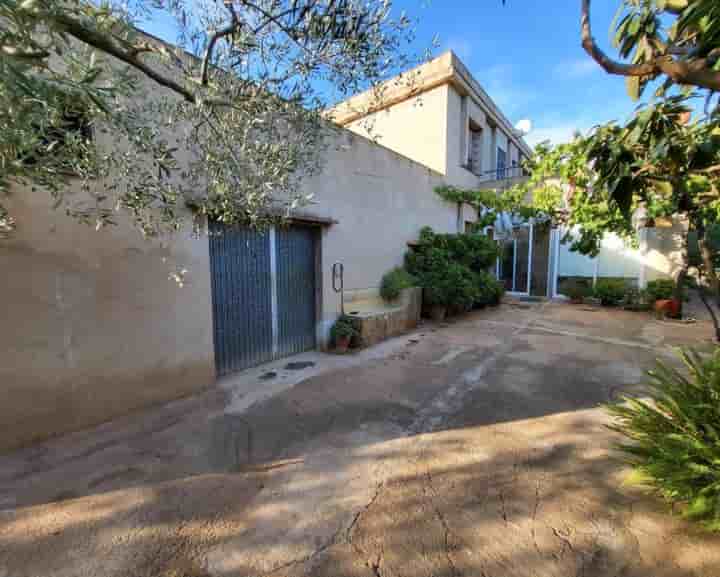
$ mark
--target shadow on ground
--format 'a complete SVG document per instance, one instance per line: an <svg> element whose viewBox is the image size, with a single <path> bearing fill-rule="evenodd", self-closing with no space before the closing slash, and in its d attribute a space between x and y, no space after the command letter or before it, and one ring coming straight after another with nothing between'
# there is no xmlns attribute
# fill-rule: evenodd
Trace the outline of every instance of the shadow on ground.
<svg viewBox="0 0 720 577"><path fill-rule="evenodd" d="M550 305L483 311L442 327L428 327L391 355L356 367L315 376L239 414L227 413L225 396L217 391L0 458L0 575L25 575L475 575L495 577L546 575L667 577L720 575L719 541L675 519L657 501L622 486L623 470L609 452L613 439L597 406L622 393L640 393L644 370L680 340L703 342L707 326L677 329L622 311L606 314Z"/></svg>

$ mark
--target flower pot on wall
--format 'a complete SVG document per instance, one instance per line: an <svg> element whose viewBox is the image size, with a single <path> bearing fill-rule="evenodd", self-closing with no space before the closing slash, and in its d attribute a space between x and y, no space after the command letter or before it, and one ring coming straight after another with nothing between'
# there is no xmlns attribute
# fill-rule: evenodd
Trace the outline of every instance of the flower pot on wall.
<svg viewBox="0 0 720 577"><path fill-rule="evenodd" d="M676 299L660 299L655 302L654 307L656 313L659 317L680 318L681 305L680 301Z"/></svg>
<svg viewBox="0 0 720 577"><path fill-rule="evenodd" d="M336 339L336 351L340 353L346 353L348 350L350 345L351 337L345 336L338 336Z"/></svg>

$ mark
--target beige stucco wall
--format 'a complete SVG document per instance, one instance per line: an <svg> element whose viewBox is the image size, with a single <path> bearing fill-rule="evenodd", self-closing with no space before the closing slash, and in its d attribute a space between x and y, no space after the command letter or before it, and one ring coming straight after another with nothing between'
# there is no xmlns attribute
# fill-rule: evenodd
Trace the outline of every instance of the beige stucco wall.
<svg viewBox="0 0 720 577"><path fill-rule="evenodd" d="M483 186L483 180L494 180L494 176L489 173L497 168L497 157L496 148L502 148L507 154L506 165L511 166L512 160L519 161L519 149L516 143L512 143L503 126L497 125L495 131L495 138L493 142L493 131L490 120L490 115L472 97L465 97L466 112L463 108L463 98L453 86L449 86L447 116L446 122L448 138L446 162L446 175L448 182L455 186L471 188ZM481 168L483 175L482 180L465 166L469 151L470 141L468 122L482 129L482 143Z"/></svg>
<svg viewBox="0 0 720 577"><path fill-rule="evenodd" d="M345 267L345 287L348 291L377 288L384 273L394 267L402 264L408 241L416 240L422 226L430 226L438 232L455 233L463 219L475 220L475 212L467 206L459 212L457 203L444 202L433 190L445 181L441 175L388 149L347 131L340 131L329 151L323 172L305 184L307 190L315 195L313 204L302 209L314 215L335 219L338 223L322 230L322 313L318 330L322 344L340 309L340 298L332 289L331 269L334 262L342 262Z"/></svg>
<svg viewBox="0 0 720 577"><path fill-rule="evenodd" d="M214 369L208 245L207 238L194 238L189 234L179 234L165 249L157 242L147 242L126 223L99 231L68 218L61 210L53 211L47 193L16 188L7 205L19 224L13 238L0 244L0 268L3 272L0 294L3 309L4 329L0 333L0 451L39 439L99 423L132 410L201 390L214 382ZM182 288L168 276L177 265L190 271Z"/></svg>
<svg viewBox="0 0 720 577"><path fill-rule="evenodd" d="M482 129L483 138L482 155L482 169L485 181L494 179L488 172L496 169L498 146L507 152L507 166L520 157L518 145L510 142L511 138L506 130L507 119L498 123L498 110L491 112L483 107L477 97L469 94L463 97L453 81L448 80L442 84L412 97L395 102L383 109L366 115L347 124L346 128L358 134L372 139L386 147L444 175L447 184L465 188L476 188L482 186L481 179L465 167L468 155L470 121ZM432 80L443 75L434 70L442 64L448 67L444 75L450 74L452 64L457 65L457 59L451 52L428 65L433 72ZM494 137L492 126L493 122L496 126Z"/></svg>
<svg viewBox="0 0 720 577"><path fill-rule="evenodd" d="M642 256L642 264L643 270L642 277L643 285L647 282L661 278L674 278L683 267L684 259L684 238L687 228L686 224L676 221L671 228L644 228L640 230L640 252Z"/></svg>
<svg viewBox="0 0 720 577"><path fill-rule="evenodd" d="M0 340L0 451L47 437L100 423L133 410L201 390L215 381L208 238L194 238L189 232L175 236L167 246L144 240L127 222L99 231L68 218L62 209L53 211L48 193L18 187L6 205L19 224L13 239L0 243L0 264L6 279L0 287L6 322ZM338 223L322 230L321 307L318 329L321 345L340 310L339 296L332 290L331 267L334 261L344 262L348 290L377 288L385 271L402 264L408 241L415 240L424 225L446 233L463 230L466 221L475 221L474 210L442 201L433 189L448 182L443 176L447 127L443 123L418 122L414 115L419 108L447 118L447 84L423 94L419 103L408 102L386 113L379 113L379 122L399 130L383 130L389 134L399 133L404 142L417 142L418 163L389 149L390 141L375 143L348 131L338 131L328 151L323 172L306 183L306 189L315 194L315 203L302 209L313 215L334 219ZM175 266L189 270L183 287L168 277ZM118 145L99 134L99 146ZM181 153L180 164L188 161Z"/></svg>
<svg viewBox="0 0 720 577"><path fill-rule="evenodd" d="M0 336L0 451L50 436L93 425L133 410L201 390L215 382L208 238L181 233L166 246L145 240L126 222L98 231L51 209L49 194L17 188L7 206L19 223L14 237L0 246L0 265L7 279L0 287L0 300L6 308L6 329ZM338 222L323 229L321 244L321 277L322 305L318 326L321 347L340 310L340 297L332 290L331 267L337 261L345 263L345 285L348 290L377 288L385 271L402 264L408 241L416 240L422 226L430 226L439 232L457 232L476 217L472 208L442 201L433 189L446 181L440 174L347 130L333 134L322 173L304 183L307 190L315 195L314 202L301 211ZM189 270L182 288L168 276L178 266Z"/></svg>
<svg viewBox="0 0 720 577"><path fill-rule="evenodd" d="M419 95L403 101L348 124L346 128L360 135L374 140L378 143L439 173L445 174L447 167L446 143L449 139L447 121L448 96L450 89L448 85L442 85Z"/></svg>

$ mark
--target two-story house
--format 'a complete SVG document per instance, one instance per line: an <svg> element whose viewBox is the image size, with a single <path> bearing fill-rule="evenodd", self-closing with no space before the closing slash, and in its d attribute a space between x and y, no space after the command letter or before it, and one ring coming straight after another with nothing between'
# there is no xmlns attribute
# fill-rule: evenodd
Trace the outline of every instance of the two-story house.
<svg viewBox="0 0 720 577"><path fill-rule="evenodd" d="M367 137L442 174L447 184L463 188L503 188L524 178L522 164L533 152L516 129L455 54L450 50L435 59L386 83L381 89L360 94L338 105L333 111L334 121L350 130ZM502 241L503 256L498 261L497 276L504 281L507 291L520 294L548 295L550 228L519 222L506 223L505 229L514 228L514 232ZM477 219L463 217L468 224Z"/></svg>
<svg viewBox="0 0 720 577"><path fill-rule="evenodd" d="M333 108L333 121L350 130L376 140L381 144L444 175L448 184L461 187L490 186L496 181L522 176L521 163L533 153L523 138L455 54L450 50L437 58L388 82L384 87L357 95Z"/></svg>
<svg viewBox="0 0 720 577"><path fill-rule="evenodd" d="M387 82L382 88L357 95L337 105L332 112L334 121L352 131L367 137L442 174L446 184L464 188L503 189L523 179L523 160L532 154L531 148L457 56L451 50L421 66ZM670 276L678 269L680 259L674 239L678 227L665 229L640 229L639 234L639 249L633 249L616 236L608 235L597 258L592 258L571 251L569 245L562 242L566 231L552 228L546 223L524 222L510 215L503 215L492 232L502 246L496 274L511 294L554 297L562 293L562 281L581 277L594 284L600 278L623 278L627 283L643 286L648 280ZM475 220L475 216L463 214L458 229Z"/></svg>

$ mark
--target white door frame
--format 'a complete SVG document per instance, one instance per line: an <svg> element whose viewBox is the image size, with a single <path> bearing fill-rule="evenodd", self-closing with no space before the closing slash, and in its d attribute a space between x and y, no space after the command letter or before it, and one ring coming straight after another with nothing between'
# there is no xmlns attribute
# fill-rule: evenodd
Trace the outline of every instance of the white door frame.
<svg viewBox="0 0 720 577"><path fill-rule="evenodd" d="M518 258L517 247L517 239L513 238L513 285L512 290L506 292L513 296L529 296L531 291L532 269L533 246L534 234L534 224L531 222L513 225L513 228L527 227L529 229L528 234L528 240L529 244L528 253L528 274L526 287L517 287L516 282L517 258ZM496 264L496 278L500 281L500 270L501 256L498 256ZM516 290L519 288L523 288L526 290Z"/></svg>

